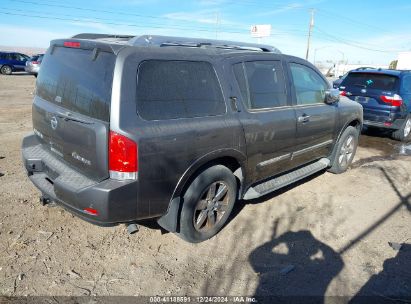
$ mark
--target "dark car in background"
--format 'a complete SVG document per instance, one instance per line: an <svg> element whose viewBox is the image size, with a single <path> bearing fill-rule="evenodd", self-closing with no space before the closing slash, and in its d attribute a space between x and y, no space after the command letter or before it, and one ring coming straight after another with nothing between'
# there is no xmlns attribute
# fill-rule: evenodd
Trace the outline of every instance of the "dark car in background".
<svg viewBox="0 0 411 304"><path fill-rule="evenodd" d="M392 131L392 137L397 140L402 141L406 141L410 139L411 129L411 71L406 71L382 69L367 69L357 70L350 71L339 87L341 95L346 96L362 105L364 116L364 126L374 128L379 128Z"/></svg>
<svg viewBox="0 0 411 304"><path fill-rule="evenodd" d="M334 80L332 84L333 86L333 88L338 89L341 84L343 81L351 71L349 71L338 77L338 79ZM361 68L354 69L358 71L362 70L371 69L375 69L371 67L359 67Z"/></svg>
<svg viewBox="0 0 411 304"><path fill-rule="evenodd" d="M343 75L338 77L338 79L334 80L332 84L334 89L338 89L342 82L348 74L350 72L348 72Z"/></svg>
<svg viewBox="0 0 411 304"><path fill-rule="evenodd" d="M11 72L23 71L25 70L26 62L29 58L27 55L16 52L0 52L0 73L2 74L9 75L13 73Z"/></svg>
<svg viewBox="0 0 411 304"><path fill-rule="evenodd" d="M41 63L43 59L44 54L38 54L33 56L28 60L26 62L25 71L28 73L33 75L37 77L38 73L39 72Z"/></svg>

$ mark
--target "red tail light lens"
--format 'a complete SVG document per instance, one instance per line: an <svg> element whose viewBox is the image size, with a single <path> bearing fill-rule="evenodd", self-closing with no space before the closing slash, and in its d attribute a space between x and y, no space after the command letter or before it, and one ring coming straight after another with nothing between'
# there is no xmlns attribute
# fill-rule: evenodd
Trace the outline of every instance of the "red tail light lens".
<svg viewBox="0 0 411 304"><path fill-rule="evenodd" d="M137 175L138 167L138 148L136 143L132 140L122 135L112 131L110 131L109 140L109 165L110 177L114 179L122 180L129 179L136 179Z"/></svg>
<svg viewBox="0 0 411 304"><path fill-rule="evenodd" d="M84 212L88 214L96 216L98 215L98 211L96 209L90 208L86 208L82 210L84 211Z"/></svg>
<svg viewBox="0 0 411 304"><path fill-rule="evenodd" d="M346 96L346 94L347 96L346 91L340 91L340 96Z"/></svg>
<svg viewBox="0 0 411 304"><path fill-rule="evenodd" d="M80 48L80 42L66 41L65 40L64 45L65 47L78 48Z"/></svg>
<svg viewBox="0 0 411 304"><path fill-rule="evenodd" d="M39 64L41 62L37 61L33 61L30 63L35 64Z"/></svg>
<svg viewBox="0 0 411 304"><path fill-rule="evenodd" d="M383 95L380 97L383 102L390 104L393 106L401 106L403 102L402 97L397 94L395 94L392 96Z"/></svg>

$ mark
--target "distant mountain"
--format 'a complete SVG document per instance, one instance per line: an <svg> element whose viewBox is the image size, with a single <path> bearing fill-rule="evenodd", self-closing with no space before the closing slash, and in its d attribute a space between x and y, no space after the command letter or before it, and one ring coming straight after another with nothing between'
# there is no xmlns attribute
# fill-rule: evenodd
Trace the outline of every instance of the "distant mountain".
<svg viewBox="0 0 411 304"><path fill-rule="evenodd" d="M10 46L4 46L0 45L0 51L12 51L22 53L28 55L38 54L41 53L45 53L46 49L47 48L28 47L24 47L18 46L14 47Z"/></svg>

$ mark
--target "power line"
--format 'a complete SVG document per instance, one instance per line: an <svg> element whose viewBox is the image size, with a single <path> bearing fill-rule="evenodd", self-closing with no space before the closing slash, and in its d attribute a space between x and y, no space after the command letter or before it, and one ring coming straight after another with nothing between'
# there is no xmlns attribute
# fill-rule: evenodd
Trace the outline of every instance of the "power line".
<svg viewBox="0 0 411 304"><path fill-rule="evenodd" d="M76 20L80 18L85 18L87 19L82 19L83 22L91 22L94 20L109 21L107 22L92 22L94 23L109 24L116 23L116 25L123 25L127 26L129 24L125 23L121 23L121 21L120 20L96 17L86 16L82 16L67 14L58 14L53 12L48 14L52 14L54 16L70 17L74 17ZM4 11L4 10L14 12L24 12L26 16L27 9L23 10L17 9L11 9L3 7L0 7L0 9ZM179 29L187 29L188 27L176 25L171 25L169 26L171 27L167 26L168 28ZM158 23L146 23L143 25L150 26L164 26L164 24ZM199 26L190 26L191 29L208 29L211 27ZM40 14L44 15L45 13L37 11L30 10L30 14ZM33 17L40 17L39 15L30 15ZM229 31L235 33L240 33L240 31ZM45 17L52 18L54 17L47 16ZM245 32L248 29L244 29Z"/></svg>
<svg viewBox="0 0 411 304"><path fill-rule="evenodd" d="M343 15L341 15L332 11L329 11L325 9L321 8L322 9L318 9L318 11L321 15L325 16L330 17L330 15L333 15L338 18L344 19L357 24L368 27L368 28L377 29L382 31L386 31L386 29L379 27L375 25L371 25L358 20L358 19L351 18Z"/></svg>
<svg viewBox="0 0 411 304"><path fill-rule="evenodd" d="M152 25L148 24L148 26L143 26L139 24L123 23L109 22L105 22L95 21L87 19L72 18L54 17L35 15L24 14L16 13L5 12L0 11L0 14L18 16L34 18L53 20L65 21L84 22L99 24L109 25L124 26L134 27L147 28L147 27L163 29L176 29L183 30L190 29L194 31L207 32L215 32L215 30L207 29L199 29L183 27L167 26L162 26ZM246 32L240 31L223 31L226 33L238 33L240 34Z"/></svg>
<svg viewBox="0 0 411 304"><path fill-rule="evenodd" d="M316 27L316 29L315 30L330 38L323 38L330 41L338 42L349 46L350 46L366 50L378 52L389 53L399 52L402 50L386 50L371 48L364 45L363 43L359 42L354 43L342 38L332 35Z"/></svg>
<svg viewBox="0 0 411 304"><path fill-rule="evenodd" d="M144 18L157 19L164 19L164 17L154 16L148 15L144 15L132 13L105 10L80 7L66 5L58 4L53 4L49 2L47 3L42 3L34 1L22 0L10 0L8 1L23 3L27 4L31 4L50 7L50 6L54 7L71 9L84 11L97 12L113 14L132 16Z"/></svg>
<svg viewBox="0 0 411 304"><path fill-rule="evenodd" d="M185 30L190 30L194 31L215 33L215 29L197 29L190 27L182 27L184 26L179 27L166 25L153 25L149 24L142 26L140 24L124 23L108 22L94 21L89 19L71 18L56 17L44 16L29 14L14 13L8 12L0 11L0 14L25 17L42 19L51 20L63 21L84 22L96 24L110 25L131 27L144 28L170 29ZM243 31L231 31L225 30L219 32L224 33L228 33L245 34L249 32L245 30ZM270 36L288 36L290 33L285 32L281 33L275 33Z"/></svg>

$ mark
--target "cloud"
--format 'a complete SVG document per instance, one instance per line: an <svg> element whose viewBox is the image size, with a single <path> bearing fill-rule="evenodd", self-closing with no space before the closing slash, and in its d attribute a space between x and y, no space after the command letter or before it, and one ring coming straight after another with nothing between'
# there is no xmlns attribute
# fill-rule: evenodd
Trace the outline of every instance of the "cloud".
<svg viewBox="0 0 411 304"><path fill-rule="evenodd" d="M307 8L317 5L323 2L328 1L326 0L307 0L309 1L301 2L296 2L290 3L286 5L280 6L276 8L271 10L267 10L264 12L255 14L255 16L259 16L259 17L275 15L298 9Z"/></svg>
<svg viewBox="0 0 411 304"><path fill-rule="evenodd" d="M216 24L217 18L216 11L206 10L200 10L202 11L186 12L180 12L170 13L163 15L165 18L170 20L177 21L193 22L207 24Z"/></svg>
<svg viewBox="0 0 411 304"><path fill-rule="evenodd" d="M36 28L31 26L30 27L18 26L13 26L6 24L0 24L1 31L0 32L0 40L4 45L13 46L17 46L44 47L48 47L51 40L60 38L69 37L76 33L75 32L69 31L54 31Z"/></svg>
<svg viewBox="0 0 411 304"><path fill-rule="evenodd" d="M265 16L269 16L278 14L283 13L290 10L297 9L304 7L304 4L302 3L293 3L283 6L280 7L273 10L269 10L261 13L256 14L256 16L261 16L259 17Z"/></svg>

